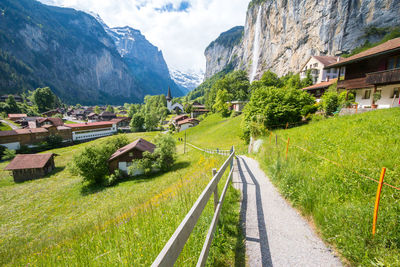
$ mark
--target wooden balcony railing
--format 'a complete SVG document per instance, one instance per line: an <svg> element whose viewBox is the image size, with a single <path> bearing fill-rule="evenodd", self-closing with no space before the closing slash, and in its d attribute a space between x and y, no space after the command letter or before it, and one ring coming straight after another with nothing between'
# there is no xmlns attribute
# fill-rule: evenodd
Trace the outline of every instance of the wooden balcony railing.
<svg viewBox="0 0 400 267"><path fill-rule="evenodd" d="M400 68L396 68L398 69L394 69L376 72L370 73L367 74L366 78L366 82L369 84L377 85L378 84L388 84L398 82L400 82Z"/></svg>

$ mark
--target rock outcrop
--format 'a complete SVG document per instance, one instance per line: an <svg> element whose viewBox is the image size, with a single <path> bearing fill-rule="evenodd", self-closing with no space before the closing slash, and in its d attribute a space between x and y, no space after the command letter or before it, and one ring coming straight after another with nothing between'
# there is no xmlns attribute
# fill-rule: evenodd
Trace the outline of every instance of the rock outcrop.
<svg viewBox="0 0 400 267"><path fill-rule="evenodd" d="M400 25L400 1L388 0L326 0L322 1L316 0L254 0L249 4L243 38L240 43L232 46L206 51L207 64L206 77L219 71L231 63L235 69L243 69L248 71L250 79L257 78L265 71L270 69L279 75L283 75L291 71L298 72L301 67L311 55L333 55L348 52L361 45L367 40L373 42L381 38L385 28ZM256 67L254 63L254 52L259 48L258 63ZM259 32L256 31L257 25L257 16L261 23ZM214 64L218 59L224 64ZM253 72L255 77L250 77Z"/></svg>

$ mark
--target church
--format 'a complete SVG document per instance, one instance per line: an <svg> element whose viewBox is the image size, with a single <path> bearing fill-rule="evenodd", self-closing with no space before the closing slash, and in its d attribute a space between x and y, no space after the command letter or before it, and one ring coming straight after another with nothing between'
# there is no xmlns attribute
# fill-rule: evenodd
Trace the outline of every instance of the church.
<svg viewBox="0 0 400 267"><path fill-rule="evenodd" d="M172 104L172 99L170 87L168 87L168 92L166 97L167 103L167 108L169 111L170 112L177 112L175 111L180 110L181 113L184 112L184 108L183 107L180 103L176 103Z"/></svg>

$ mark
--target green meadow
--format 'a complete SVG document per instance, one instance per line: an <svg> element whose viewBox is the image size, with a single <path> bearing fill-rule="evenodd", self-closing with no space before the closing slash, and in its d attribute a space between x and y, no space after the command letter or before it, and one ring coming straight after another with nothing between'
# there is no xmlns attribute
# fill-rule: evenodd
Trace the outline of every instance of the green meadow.
<svg viewBox="0 0 400 267"><path fill-rule="evenodd" d="M170 172L120 181L115 187L96 187L82 183L82 178L70 174L67 163L86 146L96 145L104 139L99 140L50 151L58 155L55 159L57 169L48 178L15 184L8 172L0 171L0 265L28 265L51 266L58 265L65 266L88 265L95 266L122 265L127 266L150 265L178 226L211 178L211 169L220 167L226 157L206 155L190 148L187 154L181 154L182 146L177 147L179 152L176 164ZM223 208L221 218L211 250L208 265L228 266L244 263L244 249L239 228L239 193L230 186ZM179 266L195 265L201 250L213 213L213 204L211 200L177 262ZM127 135L132 141L140 137L152 141L157 133L136 133ZM227 175L220 182L220 193ZM0 166L2 170L9 162L2 162Z"/></svg>
<svg viewBox="0 0 400 267"><path fill-rule="evenodd" d="M379 212L376 237L372 237L372 226L377 184L364 176L379 180L382 167L387 167L385 182L400 188L399 167L398 161L400 154L400 109L394 108L349 116L337 117L286 130L278 130L273 133L278 136L276 145L275 136L266 136L261 150L256 156L264 169L283 195L308 218L314 222L325 241L335 247L349 264L360 266L400 266L400 191L383 185ZM288 137L290 139L288 159L285 158ZM338 165L334 164L328 160L335 161ZM305 148L307 152L297 147ZM317 157L322 156L329 160Z"/></svg>

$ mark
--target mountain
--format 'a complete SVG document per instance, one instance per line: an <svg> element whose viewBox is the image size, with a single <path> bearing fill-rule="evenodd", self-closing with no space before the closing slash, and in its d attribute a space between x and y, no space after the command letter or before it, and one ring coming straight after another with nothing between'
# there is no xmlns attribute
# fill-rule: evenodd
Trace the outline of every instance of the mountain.
<svg viewBox="0 0 400 267"><path fill-rule="evenodd" d="M236 69L248 70L250 80L258 77L265 71L270 69L280 75L284 75L291 71L297 72L311 55L333 55L348 52L368 41L373 42L379 40L391 26L400 26L400 1L386 0L365 0L361 1L349 0L327 0L323 1L307 0L252 0L249 5L243 35L239 42L231 42L224 46L211 45L205 52L207 61L206 77L210 77L213 73L217 73L230 64Z"/></svg>
<svg viewBox="0 0 400 267"><path fill-rule="evenodd" d="M146 94L164 94L168 87L174 88L177 96L184 95L170 78L168 69L160 51L149 43L133 29L128 30L133 34L121 33L122 29L106 29L91 15L74 9L49 6L40 3L34 0L0 0L0 93L18 93L44 86L49 86L65 103L98 104L121 104L127 102L141 102ZM141 41L131 45L124 39L136 38ZM122 52L122 46L127 43L125 49L133 51ZM143 48L142 57L138 55Z"/></svg>
<svg viewBox="0 0 400 267"><path fill-rule="evenodd" d="M173 95L176 96L182 96L186 93L179 88L171 78L169 70L162 53L157 47L153 45L142 35L140 31L127 26L123 27L109 28L104 24L104 27L106 31L113 39L117 49L123 59L134 74L138 81L145 86L145 93L153 95L162 94L166 94L166 88L170 87Z"/></svg>
<svg viewBox="0 0 400 267"><path fill-rule="evenodd" d="M174 81L180 88L183 92L188 93L193 90L200 85L203 81L204 77L204 73L202 72L196 72L192 71L184 72L174 69L170 68L170 73L171 77Z"/></svg>

